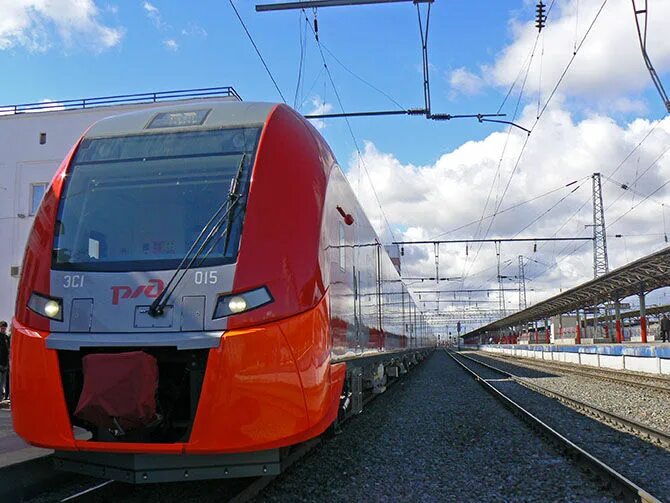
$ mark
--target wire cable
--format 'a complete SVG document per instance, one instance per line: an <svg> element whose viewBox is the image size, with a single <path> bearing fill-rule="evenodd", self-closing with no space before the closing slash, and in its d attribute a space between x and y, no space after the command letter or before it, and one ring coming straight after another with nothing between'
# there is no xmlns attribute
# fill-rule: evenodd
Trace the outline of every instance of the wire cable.
<svg viewBox="0 0 670 503"><path fill-rule="evenodd" d="M242 26L252 44L264 67L269 76L273 83L283 102L286 104L286 100L280 89L278 85L255 42L252 36L246 26L232 0L228 0Z"/></svg>
<svg viewBox="0 0 670 503"><path fill-rule="evenodd" d="M509 126L504 145L497 166L482 212L478 225L473 236L476 239L479 235L486 210L487 210L496 181L499 177L500 172L509 141L511 136L512 126ZM515 107L512 122L516 120L521 101L532 63L539 38L539 32L533 46L517 101ZM478 257L483 245L484 244L480 243L475 254L472 264L468 264L467 257L464 265L462 277L466 279ZM498 201L496 196L496 204L497 208L494 212L488 226L486 236L499 209Z"/></svg>
<svg viewBox="0 0 670 503"><path fill-rule="evenodd" d="M401 110L407 110L407 107L403 106L395 99L390 95L378 87L374 85L362 77L357 74L349 68L337 58L333 52L329 50L327 46L322 43L323 48L333 59L336 62L346 71L354 77L372 89L376 91L384 96L396 106Z"/></svg>
<svg viewBox="0 0 670 503"><path fill-rule="evenodd" d="M559 191L576 183L580 180L576 180L560 186L532 198L507 207L498 212L499 215L535 201ZM479 218L468 223L437 235L430 239L438 239L438 238L466 228L479 222ZM489 214L483 218L486 219L492 218L493 214Z"/></svg>
<svg viewBox="0 0 670 503"><path fill-rule="evenodd" d="M539 215L520 230L512 237L517 237L517 236L543 218L558 206L570 196L582 187L586 179L582 179L584 180L568 193L561 198L549 208Z"/></svg>
<svg viewBox="0 0 670 503"><path fill-rule="evenodd" d="M373 193L383 218L394 242L396 239L393 230L384 211L368 170L360 149L358 142L352 128L348 117L344 117L349 132L351 136L358 155L360 166L362 166L370 184ZM342 113L346 113L340 96L335 84L331 73L326 61L320 41L311 25L310 25L316 41L326 73L330 82Z"/></svg>
<svg viewBox="0 0 670 503"><path fill-rule="evenodd" d="M608 0L604 0L577 47L558 80L554 86L545 103L532 126L523 144L511 173L509 177L499 201L498 206L494 213L498 213L499 207L508 191L512 180L517 170L526 148L531 134L535 129L541 118L544 114L557 91L563 81L576 57L589 35L596 22L600 16ZM495 219L495 215L489 222L485 235L487 237ZM554 3L553 1L548 11L553 7ZM536 36L536 45L538 39ZM464 276L468 277L466 272Z"/></svg>
<svg viewBox="0 0 670 503"><path fill-rule="evenodd" d="M304 37L306 37L306 27L303 34L303 21L302 17L299 12L298 18L299 22L298 30L300 46L300 55L297 81L294 95L293 108L297 110L298 95L301 88L301 84L303 80L303 66L305 54L305 44Z"/></svg>

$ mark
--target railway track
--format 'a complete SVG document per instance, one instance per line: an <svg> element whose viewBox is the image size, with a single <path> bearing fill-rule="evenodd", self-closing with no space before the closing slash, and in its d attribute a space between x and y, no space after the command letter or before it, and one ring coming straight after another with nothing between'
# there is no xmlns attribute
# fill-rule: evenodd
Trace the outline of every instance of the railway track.
<svg viewBox="0 0 670 503"><path fill-rule="evenodd" d="M516 365L522 366L534 369L549 370L558 373L578 375L634 386L639 388L670 393L670 378L658 376L646 376L631 372L623 371L596 369L577 367L573 364L558 362L554 362L548 363L501 355L487 352L483 356L505 362L512 362Z"/></svg>
<svg viewBox="0 0 670 503"><path fill-rule="evenodd" d="M619 428L627 432L631 432L647 440L662 446L666 448L670 448L670 435L657 429L605 410L595 406L546 388L535 383L532 379L516 375L470 356L459 353L460 356L502 374L520 384L532 390L554 399L579 411L579 412Z"/></svg>
<svg viewBox="0 0 670 503"><path fill-rule="evenodd" d="M504 404L510 410L541 434L552 441L569 458L575 460L582 466L596 475L614 489L618 496L626 501L646 502L658 502L663 501L642 488L610 466L570 440L516 402L491 383L500 380L484 378L472 367L472 363L482 366L503 376L505 380L511 380L542 393L540 386L528 386L524 379L468 356L447 350L447 354L478 381L485 389ZM471 362L470 366L464 362Z"/></svg>

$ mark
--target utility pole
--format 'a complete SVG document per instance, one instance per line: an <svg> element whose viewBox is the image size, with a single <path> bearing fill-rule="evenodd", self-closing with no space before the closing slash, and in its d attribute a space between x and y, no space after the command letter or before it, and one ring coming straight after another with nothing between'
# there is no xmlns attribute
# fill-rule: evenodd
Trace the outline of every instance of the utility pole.
<svg viewBox="0 0 670 503"><path fill-rule="evenodd" d="M503 278L501 274L500 263L500 249L501 245L500 242L495 242L496 253L497 259L497 267L498 289L499 309L504 318L506 315L505 300L504 295Z"/></svg>
<svg viewBox="0 0 670 503"><path fill-rule="evenodd" d="M519 266L518 280L519 282L519 311L527 308L526 288L525 277L524 258L523 254L518 256Z"/></svg>
<svg viewBox="0 0 670 503"><path fill-rule="evenodd" d="M600 173L594 173L592 177L593 181L593 262L594 279L609 272L608 260L604 211Z"/></svg>
<svg viewBox="0 0 670 503"><path fill-rule="evenodd" d="M592 226L593 230L593 264L594 278L597 278L609 272L606 235L606 230L600 173L595 173L592 175L593 185L593 222ZM598 312L598 299L594 299L594 338L598 338L598 328L597 324ZM609 316L609 308L607 303L605 303L605 315Z"/></svg>

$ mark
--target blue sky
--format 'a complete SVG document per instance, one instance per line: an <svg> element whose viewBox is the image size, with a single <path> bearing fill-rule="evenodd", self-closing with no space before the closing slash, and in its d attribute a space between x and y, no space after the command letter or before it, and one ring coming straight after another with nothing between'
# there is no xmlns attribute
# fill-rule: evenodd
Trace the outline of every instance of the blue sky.
<svg viewBox="0 0 670 503"><path fill-rule="evenodd" d="M109 48L85 32L70 42L58 32L62 29L45 14L34 16L40 21L28 29L43 29L46 48L32 49L18 43L0 52L0 61L4 76L0 99L5 104L48 99L61 99L232 84L246 100L276 100L280 99L227 1L177 2L155 1L98 2L94 22L120 32L120 41ZM416 10L411 3L321 9L317 12L320 40L347 68L390 95L406 108L423 105L420 43ZM498 84L474 95L454 94L449 84L449 73L459 68L476 69L479 65L490 64L505 46L514 41L510 20L533 24L534 5L524 1L436 1L432 7L429 45L433 111L445 113L487 113L497 111L508 87ZM359 141L370 140L383 150L392 150L404 163L425 164L468 140L479 140L502 127L468 120L435 123L418 117L351 119L352 126ZM237 0L237 6L289 103L293 105L300 57L300 32L305 29L304 13L295 11L256 13L253 2ZM346 111L397 108L395 104L351 75L326 52L327 61ZM300 111L313 110L311 99L321 99L340 111L331 84L327 78L311 30L306 33L303 96L307 101ZM323 132L344 164L354 146L343 120L329 120ZM503 112L512 112L515 99L509 99ZM630 114L618 114L616 120L629 120ZM656 106L649 113L658 116L662 109Z"/></svg>
<svg viewBox="0 0 670 503"><path fill-rule="evenodd" d="M147 11L146 2L97 2L96 22L122 32L120 43L105 49L93 38L84 38L70 44L58 35L58 26L43 20L50 47L44 50L30 50L20 44L0 52L0 62L4 74L1 101L7 104L45 99L61 99L232 84L246 100L276 100L280 99L227 1L189 2L168 2L156 0L148 4L157 10ZM320 41L351 70L384 91L408 108L423 105L420 43L416 10L412 3L323 9L318 12ZM533 8L520 2L487 1L480 4L464 0L436 2L431 11L430 50L433 110L442 113L472 113L496 111L503 95L503 88L471 98L450 99L446 76L451 70L489 61L510 37L507 21L515 12L527 19L533 15ZM417 117L351 120L357 138L371 140L382 148L392 148L405 162L426 163L468 139L479 139L498 127L465 120L436 124ZM293 104L300 57L300 30L306 29L302 11L255 13L253 2L237 1L237 6L289 103ZM346 110L394 109L396 105L351 75L326 53L327 61ZM332 87L324 73L314 38L308 29L304 74L305 112L312 108L310 97L318 97L338 108ZM324 132L344 163L352 148L352 142L342 120L330 120ZM171 49L165 42L171 40L178 44Z"/></svg>
<svg viewBox="0 0 670 503"><path fill-rule="evenodd" d="M432 6L429 45L433 113L495 113L515 78L521 75L502 111L512 115L525 76L517 121L529 129L536 120L538 103L548 106L527 144L525 133L468 119L437 122L420 117L359 118L350 120L368 174L362 171L347 125L341 118L317 124L343 166L373 223L388 242L375 191L397 238L426 239L441 235L451 237L584 235L590 233L590 175L597 170L612 179L603 181L612 268L664 246L670 214L663 220L670 181L670 120L642 62L630 1L610 0L596 19L602 0L557 0L535 48L535 2L523 0L436 0ZM231 85L247 100L276 101L280 99L228 1L58 0L47 3L36 0L0 1L0 104L7 104L178 89ZM322 9L318 11L319 38L345 111L392 110L398 105L356 78L365 79L405 107L423 106L420 39L416 9L410 2L382 5ZM289 104L293 105L299 73L302 33L304 55L297 109L306 114L318 109L341 111L304 14L296 11L256 13L253 1L234 1ZM510 272L521 253L529 257L527 273L533 281L532 302L591 277L591 248L540 247L539 251L511 246L502 251ZM441 249L444 274L464 277L463 287L495 286L495 252L485 247L475 260L462 246ZM649 15L648 52L666 88L670 89L670 40L664 37L670 17L670 2L654 2ZM418 249L405 254L406 269L414 275L428 274L435 267L431 249ZM448 230L536 197L535 201L449 234ZM550 102L546 101L578 44L586 35L585 42ZM574 194L560 187L573 180L583 180ZM621 192L623 182L637 192Z"/></svg>

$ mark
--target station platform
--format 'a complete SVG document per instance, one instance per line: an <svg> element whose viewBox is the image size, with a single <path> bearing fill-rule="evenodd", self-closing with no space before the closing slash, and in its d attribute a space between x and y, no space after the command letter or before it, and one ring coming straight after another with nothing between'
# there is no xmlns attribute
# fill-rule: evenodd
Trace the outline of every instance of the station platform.
<svg viewBox="0 0 670 503"><path fill-rule="evenodd" d="M488 344L473 346L464 346L482 351L524 358L530 358L568 363L619 370L625 370L655 374L670 375L670 343L654 342L656 343L629 343L615 344L609 343L589 344Z"/></svg>
<svg viewBox="0 0 670 503"><path fill-rule="evenodd" d="M12 465L38 458L47 456L53 452L49 450L30 446L25 442L14 432L12 423L11 410L8 406L9 402L5 401L0 404L0 471Z"/></svg>

